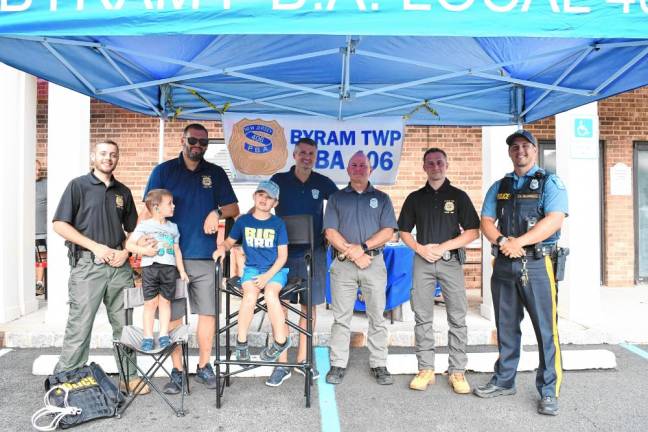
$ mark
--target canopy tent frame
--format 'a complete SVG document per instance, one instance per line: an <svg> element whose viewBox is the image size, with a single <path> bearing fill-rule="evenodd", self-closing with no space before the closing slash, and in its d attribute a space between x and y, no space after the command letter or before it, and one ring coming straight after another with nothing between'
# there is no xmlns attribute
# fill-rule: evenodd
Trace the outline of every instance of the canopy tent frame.
<svg viewBox="0 0 648 432"><path fill-rule="evenodd" d="M631 40L623 42L595 42L588 45L550 50L533 55L501 60L471 68L461 68L359 48L362 41L360 37L348 35L344 45L339 47L309 51L226 67L214 67L194 61L187 61L104 43L67 38L27 36L4 36L0 37L39 43L79 81L86 93L100 99L125 92L131 93L147 107L139 112L165 119L179 114L170 111L165 99L179 91L212 95L228 100L227 107L239 110L251 105L260 105L286 112L346 120L392 113L403 114L403 110L412 110L424 104L478 114L497 119L503 124L526 123L526 116L539 104L549 96L556 93L594 98L601 96L601 92L616 82L629 70L648 56L648 40ZM328 56L340 56L340 80L323 86L270 78L246 72L253 69L293 63ZM353 82L351 70L353 56L443 72L422 78L368 87ZM561 84L596 51L645 47L593 88L577 88ZM74 66L62 51L67 45L96 52L122 80L124 84L100 87ZM425 84L442 84L466 77L498 82L503 85L435 97L403 95L403 90L414 90ZM267 86L277 93L257 99L230 91L219 91L204 87L206 83L192 83L192 80L208 78L220 75ZM506 90L513 87L512 113L446 101L485 94L494 91ZM518 78L511 75L506 68L540 61L547 58L557 58L543 70L563 69L559 76L549 82L542 82L541 77ZM306 95L338 100L336 115L305 107L293 106L277 101ZM137 64L137 59L145 59L189 69L186 73L157 79ZM406 102L353 113L344 113L345 103L371 96ZM180 118L219 118L222 112L218 112L210 105L181 109ZM524 97L528 89L544 90L536 98L524 104ZM124 69L129 68L146 77L139 82ZM153 98L142 91L156 87L160 96Z"/></svg>

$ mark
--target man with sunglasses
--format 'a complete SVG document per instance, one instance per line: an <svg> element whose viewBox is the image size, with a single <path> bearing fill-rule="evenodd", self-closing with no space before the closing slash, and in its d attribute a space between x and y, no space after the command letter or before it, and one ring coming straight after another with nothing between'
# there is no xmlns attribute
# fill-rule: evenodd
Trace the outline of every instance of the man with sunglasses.
<svg viewBox="0 0 648 432"><path fill-rule="evenodd" d="M215 306L215 280L214 263L211 257L216 247L219 219L233 217L239 214L237 199L226 173L221 167L204 160L204 154L209 142L207 129L203 125L195 123L187 126L182 133L182 151L178 158L167 161L155 167L150 176L144 195L153 189L167 189L173 194L175 209L174 216L169 219L177 225L180 233L180 246L183 256L185 268L190 280L188 288L189 300L192 313L198 314L197 336L199 348L199 362L196 374L196 380L212 389L216 387L216 379L209 361L213 343L216 313ZM173 362L172 379L164 388L165 393L170 394L180 393L181 384L180 354L177 349L172 356ZM183 300L172 302L172 320L170 329L180 324L183 312Z"/></svg>

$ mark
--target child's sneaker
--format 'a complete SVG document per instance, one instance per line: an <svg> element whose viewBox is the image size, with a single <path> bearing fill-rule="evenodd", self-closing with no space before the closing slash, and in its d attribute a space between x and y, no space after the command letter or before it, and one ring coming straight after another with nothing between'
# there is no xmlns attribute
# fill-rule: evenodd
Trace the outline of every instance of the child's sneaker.
<svg viewBox="0 0 648 432"><path fill-rule="evenodd" d="M287 367L279 366L275 367L272 373L265 383L267 386L276 387L280 386L285 380L291 377L291 369L293 368Z"/></svg>
<svg viewBox="0 0 648 432"><path fill-rule="evenodd" d="M143 351L152 351L154 347L154 340L151 338L145 338L141 340L140 350Z"/></svg>
<svg viewBox="0 0 648 432"><path fill-rule="evenodd" d="M237 340L236 347L236 357L237 361L250 361L250 355L247 341L243 343L242 343Z"/></svg>
<svg viewBox="0 0 648 432"><path fill-rule="evenodd" d="M287 337L284 345L280 345L275 341L268 347L264 348L260 355L260 360L267 362L273 362L277 360L281 354L291 346L291 338Z"/></svg>
<svg viewBox="0 0 648 432"><path fill-rule="evenodd" d="M167 335L163 336L160 336L159 339L159 345L161 349L164 349L168 347L171 343L170 337Z"/></svg>

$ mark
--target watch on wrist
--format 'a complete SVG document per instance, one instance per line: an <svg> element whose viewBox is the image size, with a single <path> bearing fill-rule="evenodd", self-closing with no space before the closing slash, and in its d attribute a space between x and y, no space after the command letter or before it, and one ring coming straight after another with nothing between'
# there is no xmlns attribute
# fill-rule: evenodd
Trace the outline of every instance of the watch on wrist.
<svg viewBox="0 0 648 432"><path fill-rule="evenodd" d="M501 236L497 237L496 242L497 246L501 246L507 239L507 237L500 235Z"/></svg>
<svg viewBox="0 0 648 432"><path fill-rule="evenodd" d="M369 249L366 243L362 242L364 243L361 243L361 246L364 252L365 252Z"/></svg>
<svg viewBox="0 0 648 432"><path fill-rule="evenodd" d="M219 205L216 209L216 211L220 218L221 216L222 218L223 213L222 209Z"/></svg>

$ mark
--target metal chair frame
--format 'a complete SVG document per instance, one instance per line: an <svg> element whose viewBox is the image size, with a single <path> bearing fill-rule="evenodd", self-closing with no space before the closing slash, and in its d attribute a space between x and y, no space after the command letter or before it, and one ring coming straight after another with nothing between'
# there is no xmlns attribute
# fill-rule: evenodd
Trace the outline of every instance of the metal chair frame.
<svg viewBox="0 0 648 432"><path fill-rule="evenodd" d="M184 409L185 396L190 394L188 371L189 359L189 353L188 340L174 341L167 347L159 351L150 352L141 350L137 347L125 344L119 340L113 340L113 347L117 355L119 374L119 383L124 382L127 394L126 402L118 409L117 418L122 415L135 399L146 384L158 394L174 412L177 417L183 417L188 411ZM173 404L165 394L153 383L152 379L161 368L171 380L171 374L163 364L178 346L182 350L182 374L181 399L179 407ZM124 289L125 326L132 326L133 316L133 308L143 305L142 287ZM145 355L153 358L153 364L145 371L134 361L127 354L134 351L139 355ZM141 374L141 381L132 389L130 388L128 378L124 366L125 363L127 368L133 367ZM184 324L188 325L186 296L188 295L185 284L179 284L176 290L176 299L184 298Z"/></svg>
<svg viewBox="0 0 648 432"><path fill-rule="evenodd" d="M304 383L305 407L311 407L311 389L313 378L313 341L312 296L311 292L312 278L312 262L314 242L312 216L308 215L282 216L286 226L290 246L302 245L310 247L304 257L307 273L307 280L299 279L291 279L280 293L280 301L283 306L300 317L306 319L306 329L300 328L298 324L286 318L285 322L289 327L306 336L307 346L306 362L302 363L291 363L252 361L240 361L231 358L233 353L230 330L238 324L238 311L231 312L231 296L243 298L243 291L238 277L229 278L223 286L223 266L229 272L229 252L222 264L219 260L216 264L216 280L218 289L216 291L216 310L218 318L216 322L216 356L214 364L217 382L216 401L217 408L221 407L225 388L230 386L230 377L261 366L279 366L303 369L305 378ZM307 303L307 313L303 313L290 303L287 299L292 293L306 291ZM225 293L225 326L220 326L221 292ZM267 307L262 294L256 301L255 314L260 311L267 312ZM221 337L224 333L224 359L222 357ZM233 365L242 367L234 371L229 367ZM225 229L229 232L231 222Z"/></svg>

